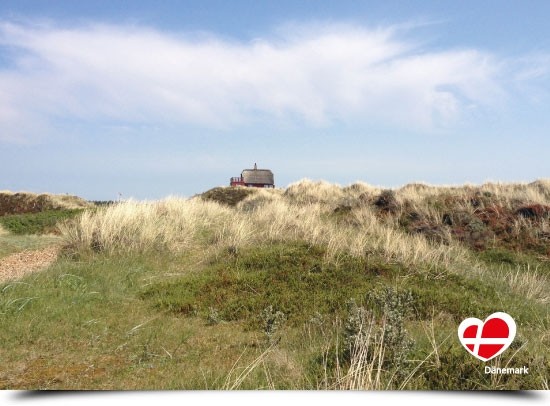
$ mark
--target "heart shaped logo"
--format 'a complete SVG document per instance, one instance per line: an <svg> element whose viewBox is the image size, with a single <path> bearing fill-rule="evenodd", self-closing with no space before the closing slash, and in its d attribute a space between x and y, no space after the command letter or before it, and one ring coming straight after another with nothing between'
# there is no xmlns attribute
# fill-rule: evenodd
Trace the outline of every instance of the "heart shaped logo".
<svg viewBox="0 0 550 406"><path fill-rule="evenodd" d="M515 322L511 316L502 312L492 313L484 322L476 318L468 318L462 321L458 329L458 334L460 341L469 353L482 361L487 361L501 354L508 348L515 338L516 330L516 326Z"/></svg>

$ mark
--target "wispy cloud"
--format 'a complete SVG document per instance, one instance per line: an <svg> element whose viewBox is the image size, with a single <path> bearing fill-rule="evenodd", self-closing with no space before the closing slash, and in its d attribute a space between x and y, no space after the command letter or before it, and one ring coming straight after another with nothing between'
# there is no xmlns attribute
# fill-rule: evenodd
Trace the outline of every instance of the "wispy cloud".
<svg viewBox="0 0 550 406"><path fill-rule="evenodd" d="M150 28L131 26L91 25L68 29L46 24L18 24L2 22L0 30L0 141L30 140L37 134L53 130L59 121L74 120L85 123L115 122L121 125L170 125L187 124L225 129L253 122L262 116L313 126L328 126L335 122L374 123L378 125L430 129L453 122L472 106L493 106L507 93L500 80L502 63L494 55L474 49L431 50L406 39L406 30L389 27L374 30L348 25L317 26L306 30L284 30L276 35L244 42L234 41L212 35L199 35L163 32Z"/></svg>

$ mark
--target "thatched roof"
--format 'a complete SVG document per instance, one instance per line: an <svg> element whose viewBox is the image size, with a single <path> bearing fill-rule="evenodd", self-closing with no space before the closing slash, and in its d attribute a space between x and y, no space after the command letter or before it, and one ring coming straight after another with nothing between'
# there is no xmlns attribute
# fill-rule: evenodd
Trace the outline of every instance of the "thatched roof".
<svg viewBox="0 0 550 406"><path fill-rule="evenodd" d="M245 184L263 184L274 185L274 176L271 170L265 169L244 169L241 175Z"/></svg>

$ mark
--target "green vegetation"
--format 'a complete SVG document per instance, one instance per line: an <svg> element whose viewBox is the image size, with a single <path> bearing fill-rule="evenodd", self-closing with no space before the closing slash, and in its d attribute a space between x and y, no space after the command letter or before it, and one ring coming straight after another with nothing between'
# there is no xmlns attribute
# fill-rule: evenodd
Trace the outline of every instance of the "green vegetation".
<svg viewBox="0 0 550 406"><path fill-rule="evenodd" d="M278 244L222 255L205 263L197 263L197 257L152 255L133 257L96 255L77 262L65 258L48 270L5 285L0 291L0 339L3 343L0 355L3 365L19 365L18 374L8 367L0 373L0 386L4 388L205 389L233 387L242 371L260 356L263 362L234 388L342 388L336 362L344 369L350 366L357 333L371 316L374 320L369 354L375 354L377 340L384 334L385 361L379 388L440 389L541 388L548 371L548 339L540 340L550 326L547 306L524 298L503 286L497 287L480 279L445 273L434 274L386 264L378 258L370 261L348 257L328 264L322 260L323 252L306 244ZM529 377L502 376L498 384L481 372L482 365L465 351L455 338L457 324L466 316L484 317L502 308L501 297L506 297L506 308L519 324L518 346L524 345L517 354L510 350L489 365L527 365L533 371ZM363 322L357 322L358 307L363 309Z"/></svg>
<svg viewBox="0 0 550 406"><path fill-rule="evenodd" d="M0 389L261 389L547 389L550 366L550 257L542 251L550 224L544 210L550 200L550 186L540 181L528 186L442 189L419 185L389 192L358 184L343 188L325 184L301 183L284 190L253 190L232 206L196 198L188 200L169 199L153 203L127 202L89 210L62 225L65 254L49 269L0 285ZM467 353L457 339L457 325L466 317L484 318L496 311L506 311L518 325L516 340L506 352L485 364ZM529 367L529 375L485 375L485 366ZM15 246L31 245L47 236L0 235L0 243L12 241ZM532 207L531 200L538 204L532 218L515 214L519 208Z"/></svg>
<svg viewBox="0 0 550 406"><path fill-rule="evenodd" d="M15 253L28 250L38 250L54 244L58 244L62 242L62 238L54 235L4 235L0 234L0 258Z"/></svg>
<svg viewBox="0 0 550 406"><path fill-rule="evenodd" d="M234 206L245 199L245 198L253 193L253 190L243 187L236 187L232 188L218 187L210 190L200 195L201 198L207 201L212 201L230 206Z"/></svg>
<svg viewBox="0 0 550 406"><path fill-rule="evenodd" d="M62 209L58 210L50 210L34 213L30 213L10 215L0 216L0 225L6 230L16 235L37 234L58 233L57 228L57 224L61 221L72 218L83 212L83 209Z"/></svg>
<svg viewBox="0 0 550 406"><path fill-rule="evenodd" d="M259 314L270 305L285 314L290 325L299 327L316 313L341 315L349 298L358 298L375 285L378 272L383 272L380 267L373 264L372 268L364 261L346 257L339 265L323 263L324 251L306 244L277 245L244 250L236 255L229 254L199 272L193 273L161 283L154 283L144 291L143 298L152 299L157 307L179 314L187 315L191 314L205 317L211 307L217 310L221 319L228 321L245 321L256 327L260 325ZM386 272L392 272L390 267Z"/></svg>

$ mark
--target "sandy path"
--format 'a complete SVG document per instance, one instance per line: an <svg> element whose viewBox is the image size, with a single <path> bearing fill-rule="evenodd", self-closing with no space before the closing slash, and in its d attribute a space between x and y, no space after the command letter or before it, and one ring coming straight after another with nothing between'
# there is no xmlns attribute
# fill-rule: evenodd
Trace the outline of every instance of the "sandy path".
<svg viewBox="0 0 550 406"><path fill-rule="evenodd" d="M60 246L51 246L44 249L39 250L25 251L13 254L0 259L0 283L5 282L6 280L19 278L29 273L38 271L44 269L54 262L57 258Z"/></svg>

